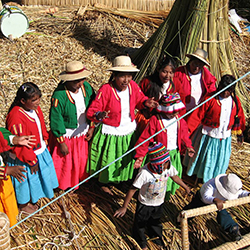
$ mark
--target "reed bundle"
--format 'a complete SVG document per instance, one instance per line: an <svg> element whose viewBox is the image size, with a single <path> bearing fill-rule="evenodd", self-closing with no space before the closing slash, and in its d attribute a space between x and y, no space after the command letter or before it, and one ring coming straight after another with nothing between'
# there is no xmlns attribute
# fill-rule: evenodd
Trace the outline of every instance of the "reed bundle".
<svg viewBox="0 0 250 250"><path fill-rule="evenodd" d="M133 62L140 67L141 71L137 73L135 78L138 83L145 75L151 74L155 71L158 61L166 54L178 59L180 64L186 63L188 59L184 55L194 52L198 46L208 51L209 58L211 65L211 71L219 81L222 75L227 74L231 74L239 79L239 74L236 65L232 48L232 44L230 40L228 20L228 0L218 1L220 0L200 0L184 1L176 0L168 16L158 29L142 47L132 55ZM248 91L242 81L237 84L236 91L241 100L245 112L248 116L250 111Z"/></svg>

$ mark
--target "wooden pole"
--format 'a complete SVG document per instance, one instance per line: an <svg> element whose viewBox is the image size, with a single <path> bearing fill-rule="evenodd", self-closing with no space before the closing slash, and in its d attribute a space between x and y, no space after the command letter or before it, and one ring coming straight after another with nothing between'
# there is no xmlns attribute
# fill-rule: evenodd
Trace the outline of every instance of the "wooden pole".
<svg viewBox="0 0 250 250"><path fill-rule="evenodd" d="M214 204L188 210L183 210L180 217L181 221L181 225L182 243L182 248L183 250L187 250L189 249L188 228L188 224L187 219L196 216L203 215L209 213L214 212L218 210L216 205ZM250 196L246 196L248 197L244 197L233 200L226 201L223 205L223 209L245 204L250 203ZM250 245L250 234L243 237L243 242L242 239L236 243L235 247L240 246L242 247L234 248L228 247L228 245L227 244L234 244L231 242L224 244L225 245L226 245L225 250L230 249L237 249ZM219 245L219 248L215 248L217 249L221 249Z"/></svg>

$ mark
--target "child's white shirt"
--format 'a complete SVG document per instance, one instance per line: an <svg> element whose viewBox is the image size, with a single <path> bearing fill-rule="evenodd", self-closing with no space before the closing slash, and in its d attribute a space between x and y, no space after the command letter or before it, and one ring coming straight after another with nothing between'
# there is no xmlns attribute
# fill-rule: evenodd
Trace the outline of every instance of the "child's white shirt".
<svg viewBox="0 0 250 250"><path fill-rule="evenodd" d="M156 174L151 172L148 168L148 164L145 165L145 166L141 168L134 181L133 186L139 190L138 201L147 206L157 206L161 205L164 201L166 192L168 178L174 176L178 174L178 172L171 164L170 169L165 170L162 174Z"/></svg>

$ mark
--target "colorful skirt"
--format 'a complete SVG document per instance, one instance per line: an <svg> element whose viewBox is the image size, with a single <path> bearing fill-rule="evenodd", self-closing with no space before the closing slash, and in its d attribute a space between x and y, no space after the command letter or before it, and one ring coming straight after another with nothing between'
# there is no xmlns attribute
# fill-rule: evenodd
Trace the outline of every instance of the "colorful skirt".
<svg viewBox="0 0 250 250"><path fill-rule="evenodd" d="M133 158L135 152L133 151L128 154L120 159L113 163L112 162L121 156L134 147L138 137L135 131L128 135L120 136L108 135L102 134L102 124L95 128L95 133L91 144L88 163L87 167L87 171L90 175L94 175L94 177L98 177L99 182L104 183L111 183L109 182L117 183L128 180L133 178L134 168L133 169L135 160ZM94 174L98 171L101 171L97 174ZM105 167L111 163L109 167Z"/></svg>
<svg viewBox="0 0 250 250"><path fill-rule="evenodd" d="M59 183L59 188L63 190L73 187L78 184L90 175L86 172L86 168L88 157L88 141L85 140L85 135L69 139L70 138L65 138L65 142L68 147L69 154L64 157L61 153L59 144L54 136L51 133L50 144L50 150L54 164ZM79 189L78 185L75 189Z"/></svg>
<svg viewBox="0 0 250 250"><path fill-rule="evenodd" d="M194 142L194 147L197 153L193 158L188 158L187 154L184 159L184 164L188 167L187 175L191 176L193 175L197 175L197 178L202 178L204 183L220 174L225 174L228 167L231 153L231 137L224 139L220 139L209 137L211 136L201 134L201 130L200 129L196 131L192 140ZM198 148L195 144L199 144ZM185 163L188 163L187 166Z"/></svg>
<svg viewBox="0 0 250 250"><path fill-rule="evenodd" d="M18 209L16 201L15 190L14 192L13 186L11 180L11 179L8 175L7 179L8 178L7 180L1 180L0 183L0 212L1 212L5 213L8 217L10 222L10 227L11 227L17 223Z"/></svg>
<svg viewBox="0 0 250 250"><path fill-rule="evenodd" d="M169 151L170 159L171 159L171 163L175 168L178 172L178 175L181 179L182 177L182 167L180 153L178 149L174 149L174 150ZM165 200L169 200L170 198L170 194L174 195L176 191L179 187L180 186L176 183L170 178L168 178L167 183L167 188L166 193Z"/></svg>
<svg viewBox="0 0 250 250"><path fill-rule="evenodd" d="M35 174L31 174L30 167L28 164L21 161L17 158L15 160L9 157L8 161L7 163L9 167L18 165L25 166L25 170L28 172L22 172L26 177L23 182L19 183L19 181L15 178L11 177L13 185L16 194L17 204L25 204L29 202L35 203L41 198L45 197L49 198L53 198L54 194L53 189L58 188L58 182L53 162L50 154L47 147L42 154L37 155L39 166L39 171Z"/></svg>

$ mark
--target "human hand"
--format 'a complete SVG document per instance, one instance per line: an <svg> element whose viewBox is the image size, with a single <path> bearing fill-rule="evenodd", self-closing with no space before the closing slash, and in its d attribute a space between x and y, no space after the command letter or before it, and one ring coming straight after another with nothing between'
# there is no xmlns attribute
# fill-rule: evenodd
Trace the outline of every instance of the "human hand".
<svg viewBox="0 0 250 250"><path fill-rule="evenodd" d="M105 111L99 112L96 113L96 119L98 120L102 120L106 118L109 118L108 114L110 113L110 109L109 111Z"/></svg>
<svg viewBox="0 0 250 250"><path fill-rule="evenodd" d="M188 156L192 158L194 156L195 152L196 151L192 148L187 148L188 154Z"/></svg>
<svg viewBox="0 0 250 250"><path fill-rule="evenodd" d="M117 210L116 211L114 214L114 217L119 218L119 217L123 217L125 215L127 208L126 207L122 207Z"/></svg>
<svg viewBox="0 0 250 250"><path fill-rule="evenodd" d="M147 106L149 108L155 108L159 106L159 103L153 99L155 98L153 96L152 98L148 98L145 102L145 106Z"/></svg>
<svg viewBox="0 0 250 250"><path fill-rule="evenodd" d="M69 154L68 148L66 143L64 142L59 144L60 150L63 156L67 156L65 155Z"/></svg>
<svg viewBox="0 0 250 250"><path fill-rule="evenodd" d="M134 169L136 169L140 168L143 160L143 157L138 157L135 162L134 165Z"/></svg>
<svg viewBox="0 0 250 250"><path fill-rule="evenodd" d="M188 195L191 194L192 194L191 189L190 190L189 186L186 185L185 190Z"/></svg>
<svg viewBox="0 0 250 250"><path fill-rule="evenodd" d="M25 166L11 166L11 167L7 165L6 166L6 174L9 175L10 175L18 180L20 183L24 181L25 178L26 180L26 176L22 173L24 172L27 173L26 169L25 171Z"/></svg>
<svg viewBox="0 0 250 250"><path fill-rule="evenodd" d="M213 202L215 203L219 211L221 211L223 208L223 203L224 203L226 202L217 198L214 198Z"/></svg>
<svg viewBox="0 0 250 250"><path fill-rule="evenodd" d="M35 135L31 135L29 136L15 136L13 139L13 144L15 145L28 146L26 147L31 148L33 144L34 146L35 144L35 140L36 142Z"/></svg>
<svg viewBox="0 0 250 250"><path fill-rule="evenodd" d="M85 140L90 141L93 135L94 131L95 128L89 128L89 129L85 136Z"/></svg>
<svg viewBox="0 0 250 250"><path fill-rule="evenodd" d="M38 172L39 168L39 164L37 161L37 164L31 167L30 168L31 174L34 174L32 173L36 174Z"/></svg>

